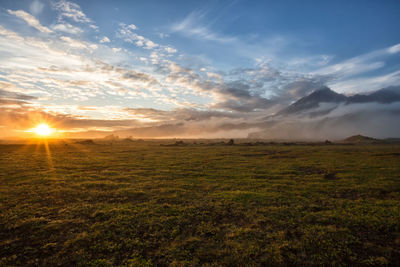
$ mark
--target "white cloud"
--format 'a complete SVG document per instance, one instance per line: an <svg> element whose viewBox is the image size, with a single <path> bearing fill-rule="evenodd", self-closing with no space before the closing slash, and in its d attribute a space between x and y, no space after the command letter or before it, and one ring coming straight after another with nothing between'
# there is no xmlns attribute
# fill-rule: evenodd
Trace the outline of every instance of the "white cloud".
<svg viewBox="0 0 400 267"><path fill-rule="evenodd" d="M132 30L136 30L138 28L133 24L129 24L131 25L127 25L127 28Z"/></svg>
<svg viewBox="0 0 400 267"><path fill-rule="evenodd" d="M320 70L316 73L326 75L334 75L349 76L367 72L381 68L386 64L382 61L370 62L366 62L362 59L358 58L352 58L354 59L347 60L343 62L329 66Z"/></svg>
<svg viewBox="0 0 400 267"><path fill-rule="evenodd" d="M93 22L90 18L88 18L84 12L83 12L78 4L63 0L60 1L55 3L53 3L53 8L59 12L58 17L59 21L63 21L64 18L67 18L75 22L88 24L91 29L97 30L98 28Z"/></svg>
<svg viewBox="0 0 400 267"><path fill-rule="evenodd" d="M208 78L216 79L218 80L222 80L222 76L219 74L211 72L207 72L206 74Z"/></svg>
<svg viewBox="0 0 400 267"><path fill-rule="evenodd" d="M349 79L333 82L329 86L336 91L342 93L352 94L357 93L362 93L374 91L389 86L400 85L400 71L396 71L391 73L383 75L366 77L359 78Z"/></svg>
<svg viewBox="0 0 400 267"><path fill-rule="evenodd" d="M61 36L60 39L69 44L71 47L85 49L87 48L87 45L86 44L82 42L71 38L66 36Z"/></svg>
<svg viewBox="0 0 400 267"><path fill-rule="evenodd" d="M330 65L319 70L315 73L322 74L334 75L345 76L351 76L357 74L364 73L381 68L385 65L385 59L391 56L395 53L400 52L400 44L397 44L388 48L376 50L371 52L354 57L336 64Z"/></svg>
<svg viewBox="0 0 400 267"><path fill-rule="evenodd" d="M172 54L177 52L177 50L171 47L165 47L165 51L167 51L167 52Z"/></svg>
<svg viewBox="0 0 400 267"><path fill-rule="evenodd" d="M54 8L59 11L60 11L59 18L61 18L66 17L71 19L76 22L83 22L88 23L92 21L82 12L82 11L79 5L78 5L74 3L62 0L54 4Z"/></svg>
<svg viewBox="0 0 400 267"><path fill-rule="evenodd" d="M100 41L100 43L109 43L110 41L110 39L108 37L104 36Z"/></svg>
<svg viewBox="0 0 400 267"><path fill-rule="evenodd" d="M84 49L93 50L97 49L99 47L95 44L94 44L82 41L70 38L70 37L65 36L61 36L60 39L69 44L69 46L73 47L74 48Z"/></svg>
<svg viewBox="0 0 400 267"><path fill-rule="evenodd" d="M71 24L65 23L61 23L63 24L58 24L51 26L52 29L56 31L66 32L67 33L74 34L78 34L83 32L83 30L78 27L72 26Z"/></svg>
<svg viewBox="0 0 400 267"><path fill-rule="evenodd" d="M394 54L400 52L400 44L395 45L388 48L388 52L392 54Z"/></svg>
<svg viewBox="0 0 400 267"><path fill-rule="evenodd" d="M152 49L158 46L158 44L156 44L150 40L147 40L145 44L146 44L146 48L148 49Z"/></svg>
<svg viewBox="0 0 400 267"><path fill-rule="evenodd" d="M174 32L179 32L187 36L194 37L200 39L215 41L224 43L229 42L235 41L236 39L235 37L227 36L222 35L215 32L210 29L209 26L203 26L203 21L206 14L196 11L189 14L185 19L178 23L174 24L170 29Z"/></svg>
<svg viewBox="0 0 400 267"><path fill-rule="evenodd" d="M149 39L148 39L143 36L137 34L131 31L137 27L132 24L128 25L127 25L123 23L120 23L120 27L121 27L118 31L117 36L122 39L126 42L130 43L135 44L140 47L142 47L146 49L151 49L160 46Z"/></svg>
<svg viewBox="0 0 400 267"><path fill-rule="evenodd" d="M40 23L35 17L28 13L22 10L12 11L13 10L8 10L8 14L9 13L18 17L22 19L26 22L31 26L35 28L41 32L46 33L51 33L52 31L48 28L40 24Z"/></svg>
<svg viewBox="0 0 400 267"><path fill-rule="evenodd" d="M169 98L164 94L159 93L159 85L156 79L150 74L144 72L127 69L120 66L104 63L94 56L100 56L104 58L109 58L117 64L122 60L126 60L123 53L114 56L106 52L116 53L121 52L122 48L108 48L104 46L98 47L102 50L95 54L91 52L97 48L96 44L63 36L51 40L38 37L23 37L0 26L0 79L23 89L25 93L33 93L37 96L41 96L40 101L55 101L55 99L66 101L80 101L90 99L102 102L105 96L110 95L114 98L138 98L142 99L152 97L156 100ZM66 45L76 49L65 49Z"/></svg>
<svg viewBox="0 0 400 267"><path fill-rule="evenodd" d="M88 26L91 27L89 28L96 30L98 30L98 27L95 25L92 24Z"/></svg>
<svg viewBox="0 0 400 267"><path fill-rule="evenodd" d="M13 41L23 41L24 39L24 38L20 36L16 33L12 31L10 31L6 29L2 26L0 24L0 35L2 35L6 37L7 39L11 39Z"/></svg>
<svg viewBox="0 0 400 267"><path fill-rule="evenodd" d="M355 93L375 90L395 84L399 84L400 79L398 71L387 74L378 76L365 75L369 72L383 68L386 64L386 60L394 54L400 52L400 44L399 44L386 48L377 50L351 58L335 64L327 66L316 71L314 74L325 75L332 77L331 81L327 84L337 91L343 93ZM360 77L358 76L364 75L364 77Z"/></svg>

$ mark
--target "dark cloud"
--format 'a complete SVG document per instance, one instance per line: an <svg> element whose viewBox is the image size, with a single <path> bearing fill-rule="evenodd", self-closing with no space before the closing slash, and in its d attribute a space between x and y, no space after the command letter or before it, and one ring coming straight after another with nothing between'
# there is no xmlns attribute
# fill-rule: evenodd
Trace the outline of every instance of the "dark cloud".
<svg viewBox="0 0 400 267"><path fill-rule="evenodd" d="M28 102L24 101L9 99L4 99L0 98L0 106L7 105L21 105L28 104Z"/></svg>
<svg viewBox="0 0 400 267"><path fill-rule="evenodd" d="M217 104L211 106L211 108L230 110L240 112L253 112L257 110L266 110L276 104L276 102L260 97L250 97L252 98L241 99L237 100L235 99L217 103Z"/></svg>
<svg viewBox="0 0 400 267"><path fill-rule="evenodd" d="M140 73L132 70L127 70L123 73L122 77L123 79L130 80L137 82L147 83L150 84L155 85L159 85L159 82L153 77L149 75L144 73Z"/></svg>
<svg viewBox="0 0 400 267"><path fill-rule="evenodd" d="M2 99L6 99L23 100L30 100L37 99L36 97L23 94L20 93L7 91L0 89L0 98Z"/></svg>
<svg viewBox="0 0 400 267"><path fill-rule="evenodd" d="M199 121L208 120L214 118L241 118L243 114L228 112L222 112L218 111L206 110L186 109L188 108L181 109L177 109L169 111L166 111L148 108L127 108L124 110L129 111L129 113L133 115L137 115L154 120L161 121Z"/></svg>

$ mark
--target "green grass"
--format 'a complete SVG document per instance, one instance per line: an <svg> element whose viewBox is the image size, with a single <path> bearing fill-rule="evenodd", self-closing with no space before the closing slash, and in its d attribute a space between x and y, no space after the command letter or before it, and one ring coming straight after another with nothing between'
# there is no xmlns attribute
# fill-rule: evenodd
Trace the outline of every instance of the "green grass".
<svg viewBox="0 0 400 267"><path fill-rule="evenodd" d="M51 163L43 145L0 145L0 265L129 266L190 266L329 265L373 266L380 265L400 265L400 145L333 145L185 146L161 146L156 142L143 142L127 143L117 142L113 144L100 143L93 145L55 143L50 145Z"/></svg>

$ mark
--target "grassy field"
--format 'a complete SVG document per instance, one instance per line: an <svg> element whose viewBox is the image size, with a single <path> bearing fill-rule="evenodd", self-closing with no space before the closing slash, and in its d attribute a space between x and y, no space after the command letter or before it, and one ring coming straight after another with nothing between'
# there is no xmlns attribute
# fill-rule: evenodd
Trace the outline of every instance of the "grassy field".
<svg viewBox="0 0 400 267"><path fill-rule="evenodd" d="M50 144L48 151L43 144L21 145L0 145L0 266L36 265L133 266L252 266L267 265L276 266L299 265L400 265L400 145L289 145L277 144L250 146L242 145L208 145L162 146L157 142L116 142L112 144L103 142L94 144L60 143Z"/></svg>

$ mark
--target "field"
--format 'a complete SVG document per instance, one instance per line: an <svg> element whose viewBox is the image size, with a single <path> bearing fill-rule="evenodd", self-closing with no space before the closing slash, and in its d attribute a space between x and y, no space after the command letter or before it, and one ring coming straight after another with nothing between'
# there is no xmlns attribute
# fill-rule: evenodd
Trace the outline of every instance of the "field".
<svg viewBox="0 0 400 267"><path fill-rule="evenodd" d="M95 142L95 144L66 142L51 143L48 150L43 143L27 145L0 145L0 266L36 265L93 266L226 266L349 265L353 266L400 265L400 144L343 145L279 144L239 145L162 145L158 142Z"/></svg>

